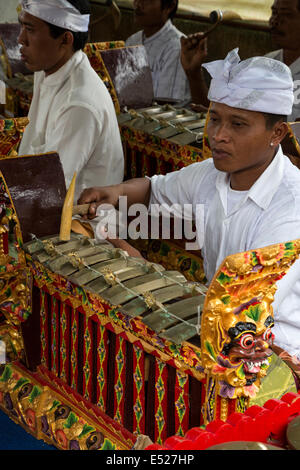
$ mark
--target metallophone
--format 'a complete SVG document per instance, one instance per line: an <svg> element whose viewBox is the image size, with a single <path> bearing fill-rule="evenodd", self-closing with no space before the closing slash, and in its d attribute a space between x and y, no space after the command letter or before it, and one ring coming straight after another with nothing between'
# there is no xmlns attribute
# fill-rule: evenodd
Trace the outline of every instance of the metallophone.
<svg viewBox="0 0 300 470"><path fill-rule="evenodd" d="M144 437L159 445L172 435L183 436L191 429L220 420L225 421L234 413L245 413L253 396L258 392L261 379L266 375L269 364L269 348L252 363L247 359L253 338L258 336L271 343L273 321L271 304L278 280L283 276L300 254L299 240L229 256L223 261L209 287L189 281L179 272L165 269L160 265L141 259L127 257L126 253L78 234L72 234L70 240L64 242L59 239L60 216L66 192L61 164L57 154L47 154L38 156L10 157L0 160L1 178L1 282L0 303L2 319L0 329L2 338L7 344L7 363L0 368L0 408L33 435L61 449L131 449ZM47 205L41 195L53 179L48 174L56 174L55 191L49 188ZM23 197L30 188L31 198Z"/></svg>

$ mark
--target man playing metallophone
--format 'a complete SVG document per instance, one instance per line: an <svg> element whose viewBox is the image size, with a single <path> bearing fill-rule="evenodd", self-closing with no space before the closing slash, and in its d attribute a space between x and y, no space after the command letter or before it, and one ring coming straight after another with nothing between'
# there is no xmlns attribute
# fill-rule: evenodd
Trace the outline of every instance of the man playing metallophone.
<svg viewBox="0 0 300 470"><path fill-rule="evenodd" d="M212 77L208 98L211 102L210 117L207 131L213 158L187 166L180 170L169 174L131 180L110 187L85 189L78 203L90 203L90 217L94 217L97 205L107 202L117 207L120 196L128 196L127 207L135 203L144 203L149 209L152 203L160 205L188 204L192 205L198 235L203 234L202 252L206 277L210 283L220 263L228 255L278 243L283 243L300 237L300 172L282 152L280 144L287 132L286 118L291 112L294 98L292 76L289 68L284 64L271 58L256 57L241 62L236 49L229 53L225 59L208 63L205 67ZM300 261L297 261L285 277L279 281L274 304L276 344L300 359ZM124 239L113 242L130 253L130 247ZM196 210L199 205L204 209L204 223L197 216Z"/></svg>

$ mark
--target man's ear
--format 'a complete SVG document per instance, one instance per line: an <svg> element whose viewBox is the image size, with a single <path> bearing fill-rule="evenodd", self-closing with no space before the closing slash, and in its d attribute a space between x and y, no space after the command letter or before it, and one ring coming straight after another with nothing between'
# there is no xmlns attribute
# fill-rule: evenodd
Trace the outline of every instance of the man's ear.
<svg viewBox="0 0 300 470"><path fill-rule="evenodd" d="M69 46L73 46L74 41L74 37L72 33L73 32L67 31L66 30L63 34L62 40L62 44L65 45Z"/></svg>
<svg viewBox="0 0 300 470"><path fill-rule="evenodd" d="M276 146L280 144L289 131L288 124L285 122L279 122L277 123L276 123L273 130L271 142L272 142L274 146Z"/></svg>

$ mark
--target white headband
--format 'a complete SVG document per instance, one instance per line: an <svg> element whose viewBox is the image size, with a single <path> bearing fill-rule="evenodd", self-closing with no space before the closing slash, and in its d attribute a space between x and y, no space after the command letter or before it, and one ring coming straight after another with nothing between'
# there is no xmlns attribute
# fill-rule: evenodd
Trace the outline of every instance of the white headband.
<svg viewBox="0 0 300 470"><path fill-rule="evenodd" d="M38 18L56 26L76 32L88 32L90 14L82 14L71 4L66 0L22 0L22 10Z"/></svg>
<svg viewBox="0 0 300 470"><path fill-rule="evenodd" d="M212 77L208 97L209 100L214 102L223 103L231 107L255 111L289 116L291 113L294 99L292 74L288 66L276 60L264 56L254 57L241 61L237 48L228 53L224 60L219 60L202 65L204 66Z"/></svg>

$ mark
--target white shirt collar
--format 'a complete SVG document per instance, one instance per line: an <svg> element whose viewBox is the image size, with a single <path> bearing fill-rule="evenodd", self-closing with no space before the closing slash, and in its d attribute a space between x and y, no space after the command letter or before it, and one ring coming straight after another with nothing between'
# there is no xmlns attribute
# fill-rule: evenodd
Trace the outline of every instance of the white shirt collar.
<svg viewBox="0 0 300 470"><path fill-rule="evenodd" d="M267 209L282 180L284 171L284 159L287 158L283 153L280 145L274 158L270 164L254 184L250 189L248 195L253 201L263 209Z"/></svg>
<svg viewBox="0 0 300 470"><path fill-rule="evenodd" d="M245 195L236 210L249 198L265 211L267 209L282 180L284 171L284 159L287 158L282 152L281 146L279 146L278 150L272 161L263 173L256 181ZM225 213L227 213L227 194L230 183L229 174L227 173L219 172L216 181L216 187L219 193L220 197Z"/></svg>

